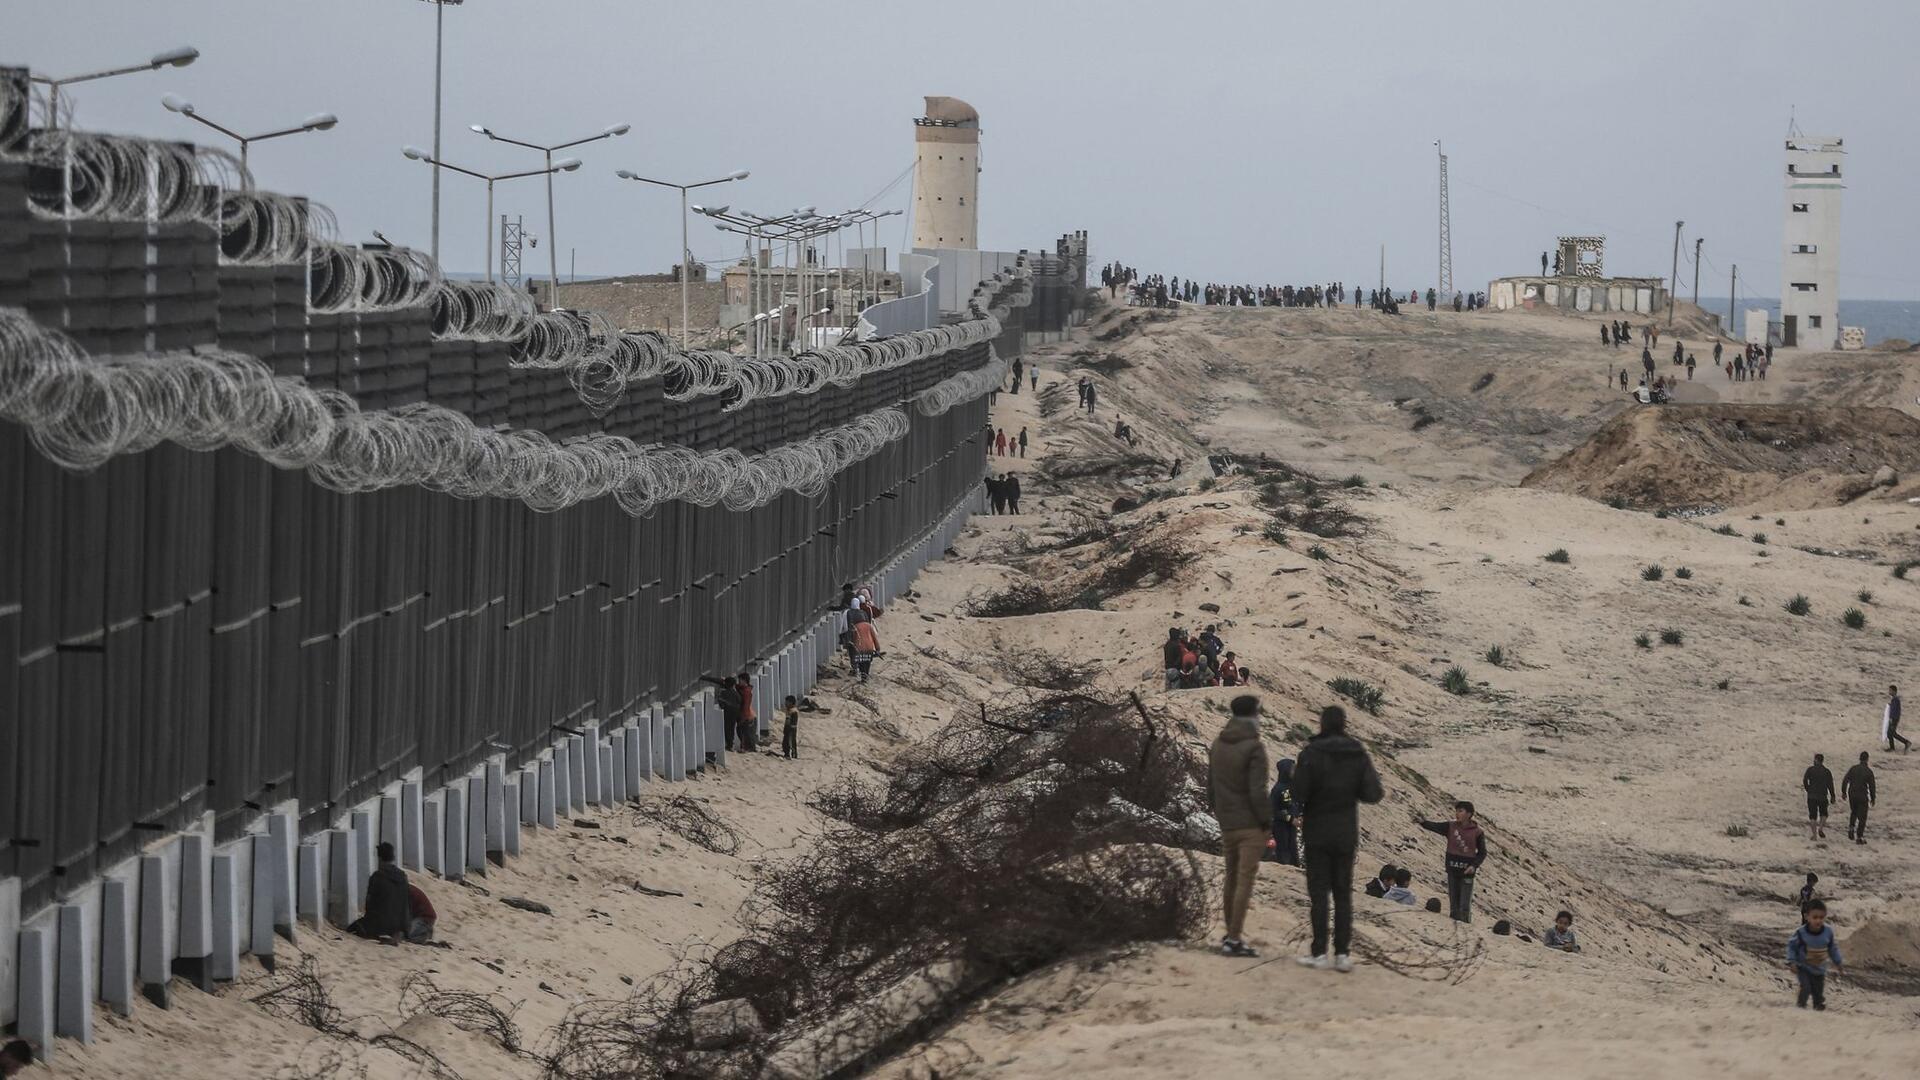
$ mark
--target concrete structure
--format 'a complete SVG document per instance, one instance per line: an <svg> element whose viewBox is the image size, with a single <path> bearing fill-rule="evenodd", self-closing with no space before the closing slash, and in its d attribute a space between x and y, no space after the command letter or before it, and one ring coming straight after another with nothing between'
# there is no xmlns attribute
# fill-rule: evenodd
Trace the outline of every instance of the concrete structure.
<svg viewBox="0 0 1920 1080"><path fill-rule="evenodd" d="M925 98L925 116L915 119L916 157L915 200L913 208L913 248L978 248L979 116L971 106L957 98L930 96Z"/></svg>
<svg viewBox="0 0 1920 1080"><path fill-rule="evenodd" d="M1564 276L1556 277L1526 276L1494 279L1487 290L1488 306L1494 310L1553 308L1568 312L1605 312L1652 315L1665 311L1668 292L1663 278L1596 278Z"/></svg>
<svg viewBox="0 0 1920 1080"><path fill-rule="evenodd" d="M1840 137L1795 135L1786 139L1786 200L1781 294L1782 346L1833 350L1839 339L1837 278L1844 143Z"/></svg>

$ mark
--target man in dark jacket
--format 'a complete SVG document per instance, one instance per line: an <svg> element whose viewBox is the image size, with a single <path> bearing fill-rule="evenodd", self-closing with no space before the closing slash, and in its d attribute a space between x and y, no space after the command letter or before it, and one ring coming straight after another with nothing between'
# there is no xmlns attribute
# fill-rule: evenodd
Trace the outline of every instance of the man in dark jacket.
<svg viewBox="0 0 1920 1080"><path fill-rule="evenodd" d="M1170 628L1168 637L1163 646L1163 665L1165 669L1166 689L1173 689L1178 685L1186 651L1184 640L1184 633L1179 627Z"/></svg>
<svg viewBox="0 0 1920 1080"><path fill-rule="evenodd" d="M1320 713L1320 734L1310 739L1296 763L1291 791L1297 812L1296 827L1301 830L1312 924L1311 954L1296 958L1304 966L1348 972L1353 969L1349 953L1352 925L1352 874L1358 843L1357 804L1381 802L1384 793L1378 774L1360 742L1346 734L1347 713L1340 706L1329 706ZM1329 899L1333 914L1332 955L1328 954L1328 917Z"/></svg>
<svg viewBox="0 0 1920 1080"><path fill-rule="evenodd" d="M1859 763L1848 770L1842 781L1841 794L1849 803L1848 837L1863 845L1869 808L1878 800L1874 774L1868 764L1869 754L1863 751L1859 756Z"/></svg>
<svg viewBox="0 0 1920 1080"><path fill-rule="evenodd" d="M1384 898L1389 890L1393 887L1396 868L1393 864L1384 864L1376 878L1369 881L1364 888L1366 895L1375 898Z"/></svg>
<svg viewBox="0 0 1920 1080"><path fill-rule="evenodd" d="M1811 840L1824 839L1824 827L1828 814L1828 809L1835 797L1834 779L1830 771L1824 764L1824 756L1816 753L1812 765L1803 772L1803 788L1806 795Z"/></svg>
<svg viewBox="0 0 1920 1080"><path fill-rule="evenodd" d="M378 867L369 877L363 916L348 928L358 936L396 943L411 928L411 902L407 875L396 865L394 845L383 841L376 847Z"/></svg>
<svg viewBox="0 0 1920 1080"><path fill-rule="evenodd" d="M1459 801L1454 804L1455 812L1454 820L1436 822L1420 821L1421 828L1447 837L1445 864L1448 881L1449 916L1459 922L1470 922L1473 884L1475 876L1486 855L1485 835L1475 820L1475 811L1472 802Z"/></svg>
<svg viewBox="0 0 1920 1080"><path fill-rule="evenodd" d="M1269 763L1258 725L1259 699L1248 694L1234 698L1230 705L1232 716L1210 747L1208 786L1211 808L1220 826L1225 868L1223 884L1226 932L1220 949L1225 955L1247 957L1258 955L1243 939L1243 929L1256 875L1272 821L1267 782Z"/></svg>

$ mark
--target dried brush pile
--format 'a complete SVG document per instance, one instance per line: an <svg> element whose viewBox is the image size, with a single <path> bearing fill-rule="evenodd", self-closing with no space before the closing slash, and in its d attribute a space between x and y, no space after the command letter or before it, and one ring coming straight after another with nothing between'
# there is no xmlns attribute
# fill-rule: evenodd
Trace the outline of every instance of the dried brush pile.
<svg viewBox="0 0 1920 1080"><path fill-rule="evenodd" d="M764 869L745 909L746 933L704 961L687 963L627 1001L579 1008L554 1035L548 1074L570 1080L611 1077L832 1075L897 1046L990 986L1064 958L1134 943L1190 937L1207 920L1207 886L1185 847L1216 847L1217 828L1202 810L1201 765L1142 708L1072 692L1022 695L952 724L900 761L884 782L840 781L813 798L827 824L806 856ZM747 1002L758 1021L753 1033L703 1048L695 1011L718 1002Z"/></svg>

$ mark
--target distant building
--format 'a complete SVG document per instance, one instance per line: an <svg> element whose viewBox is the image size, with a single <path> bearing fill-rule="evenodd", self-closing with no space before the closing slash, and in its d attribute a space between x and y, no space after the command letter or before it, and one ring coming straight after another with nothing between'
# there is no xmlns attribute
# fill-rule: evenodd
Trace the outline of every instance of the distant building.
<svg viewBox="0 0 1920 1080"><path fill-rule="evenodd" d="M979 116L971 106L957 98L930 96L925 98L925 116L915 119L916 157L915 200L913 208L913 248L978 249Z"/></svg>
<svg viewBox="0 0 1920 1080"><path fill-rule="evenodd" d="M1781 295L1781 342L1784 346L1829 350L1836 347L1839 337L1837 275L1842 183L1843 139L1836 137L1795 135L1786 138L1786 203Z"/></svg>

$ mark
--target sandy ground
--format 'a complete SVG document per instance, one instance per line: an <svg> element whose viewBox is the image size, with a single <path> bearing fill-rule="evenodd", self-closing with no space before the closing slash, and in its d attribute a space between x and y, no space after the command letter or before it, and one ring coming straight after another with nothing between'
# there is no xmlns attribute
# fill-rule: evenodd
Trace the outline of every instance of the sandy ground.
<svg viewBox="0 0 1920 1080"><path fill-rule="evenodd" d="M1603 382L1628 351L1600 348L1596 320L1527 314L1192 311L1149 323L1141 312L1108 312L1072 341L1040 352L1041 392L1000 395L994 423L1030 434L1029 458L994 458L992 470L1022 472L1025 514L983 518L880 621L885 654L865 688L834 669L815 697L832 712L803 721L800 762L758 754L670 792L702 799L742 836L738 856L709 853L623 808L527 841L525 857L469 886L428 882L450 949L388 948L303 929L299 944L358 1039L330 1039L251 1000L268 984L251 960L242 981L122 1020L101 1011L94 1048L60 1047L62 1076L429 1076L437 1072L371 1036L393 1031L434 1052L443 1077L538 1076L544 1036L574 1005L626 995L630 984L732 937L757 864L806 851L809 793L843 774L860 775L997 689L1037 649L1098 665L1103 688L1134 691L1184 723L1197 750L1219 730L1231 690L1164 691L1156 668L1167 626L1213 622L1259 676L1271 757L1291 756L1336 675L1363 677L1387 691L1380 716L1355 715L1387 779L1388 801L1363 813L1362 873L1386 860L1411 867L1422 899L1441 889L1440 845L1413 824L1465 796L1479 803L1492 845L1473 926L1361 899L1363 939L1413 962L1405 975L1372 966L1346 977L1291 965L1304 899L1294 871L1264 867L1249 934L1271 963L1225 960L1194 940L1068 963L1001 989L879 1073L894 1076L1264 1076L1306 1068L1331 1079L1408 1068L1429 1076L1800 1076L1827 1066L1886 1076L1920 1070L1920 946L1914 932L1920 763L1886 761L1869 845L1807 840L1798 775L1815 750L1839 768L1874 742L1884 684L1901 681L1920 625L1920 584L1888 573L1920 541L1920 510L1896 504L1669 520L1512 485L1626 406ZM1130 542L1176 535L1202 556L1174 578L1087 609L994 620L963 616L967 601L1018 579L1067 582L1101 569L1106 549L1061 538L1110 519ZM1253 485L1235 477L1201 490L1209 445L1369 482L1339 497L1369 521L1360 537L1268 539ZM1701 400L1912 402L1920 378L1888 354L1784 358L1767 384L1698 383ZM1808 869L1820 873L1842 934L1862 934L1858 978L1834 982L1828 1014L1795 1013L1779 953L1796 920L1790 900ZM513 1008L528 1054L401 1007L401 982L415 972ZM1535 935L1561 906L1575 911L1586 952L1569 957L1488 929L1495 917ZM1477 958L1464 982L1428 981L1420 957ZM1075 412L1072 383L1086 373L1102 390L1094 418ZM1464 698L1440 690L1438 674L1456 662L1481 686ZM1638 648L1633 636L1680 628L1682 645ZM1124 448L1110 436L1116 414L1134 424L1142 445ZM509 894L551 904L552 918L503 907ZM1798 592L1814 602L1804 619L1782 608ZM1838 621L1848 605L1868 613L1863 631ZM1503 668L1481 658L1497 642L1513 656ZM1121 493L1146 505L1110 516Z"/></svg>

